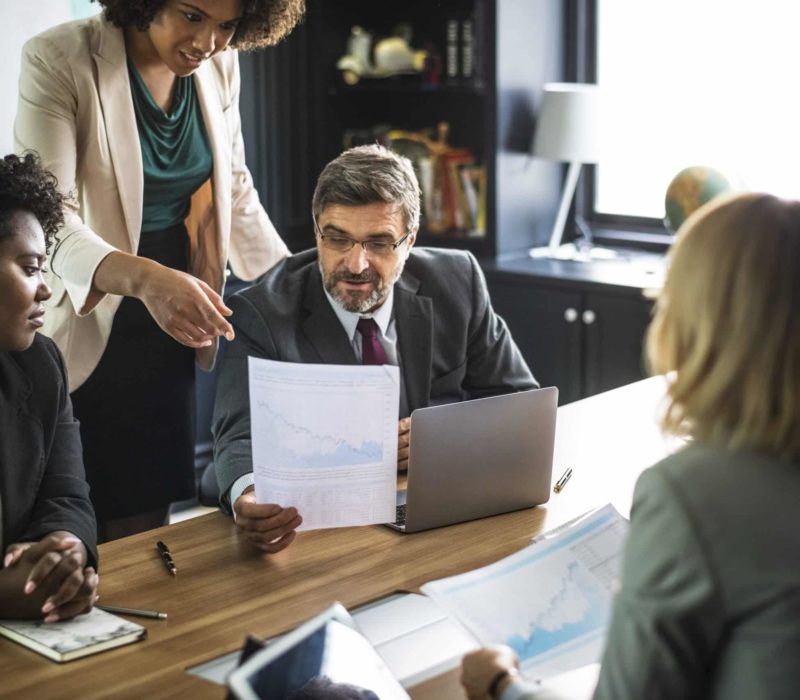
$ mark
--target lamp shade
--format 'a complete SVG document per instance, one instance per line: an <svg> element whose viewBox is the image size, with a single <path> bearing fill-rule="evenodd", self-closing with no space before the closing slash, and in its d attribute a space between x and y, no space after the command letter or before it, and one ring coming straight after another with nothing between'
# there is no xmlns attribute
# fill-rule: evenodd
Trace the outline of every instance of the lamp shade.
<svg viewBox="0 0 800 700"><path fill-rule="evenodd" d="M574 83L548 83L544 85L543 99L536 128L532 155L542 158L559 161L583 163L596 163L599 158L600 93L597 85Z"/></svg>

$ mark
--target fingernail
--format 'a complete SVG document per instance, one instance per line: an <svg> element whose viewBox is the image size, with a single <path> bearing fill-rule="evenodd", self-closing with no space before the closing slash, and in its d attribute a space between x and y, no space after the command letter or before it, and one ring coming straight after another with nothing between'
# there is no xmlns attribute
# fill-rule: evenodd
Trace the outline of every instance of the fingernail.
<svg viewBox="0 0 800 700"><path fill-rule="evenodd" d="M32 581L27 581L24 588L24 592L25 594L29 594L35 590L36 586L36 584Z"/></svg>
<svg viewBox="0 0 800 700"><path fill-rule="evenodd" d="M3 564L4 568L8 567L12 561L13 555L10 553L5 556Z"/></svg>
<svg viewBox="0 0 800 700"><path fill-rule="evenodd" d="M59 621L59 617L57 614L53 613L44 618L44 622L47 623L53 623Z"/></svg>
<svg viewBox="0 0 800 700"><path fill-rule="evenodd" d="M233 331L228 331L227 333L226 331L225 337L228 341L232 341L234 339L235 335Z"/></svg>
<svg viewBox="0 0 800 700"><path fill-rule="evenodd" d="M42 613L46 615L52 611L55 607L56 606L52 603L53 602L48 600L43 606L41 610Z"/></svg>

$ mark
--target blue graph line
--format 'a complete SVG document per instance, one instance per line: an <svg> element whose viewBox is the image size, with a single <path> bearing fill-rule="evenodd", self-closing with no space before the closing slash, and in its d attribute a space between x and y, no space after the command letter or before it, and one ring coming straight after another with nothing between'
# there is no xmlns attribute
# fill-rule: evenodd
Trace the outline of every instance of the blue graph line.
<svg viewBox="0 0 800 700"><path fill-rule="evenodd" d="M266 414L265 424L269 437L269 451L271 464L287 467L306 467L335 466L380 463L383 459L383 447L381 443L373 441L364 441L356 446L340 436L329 434L317 433L304 426L297 425L275 410L267 402L259 401L256 408ZM286 444L303 444L303 451L293 449Z"/></svg>

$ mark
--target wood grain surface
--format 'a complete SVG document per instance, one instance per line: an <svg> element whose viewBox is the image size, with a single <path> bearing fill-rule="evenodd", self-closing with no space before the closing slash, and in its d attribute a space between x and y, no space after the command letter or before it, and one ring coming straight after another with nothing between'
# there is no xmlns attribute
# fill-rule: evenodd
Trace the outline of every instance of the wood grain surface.
<svg viewBox="0 0 800 700"><path fill-rule="evenodd" d="M416 591L423 583L486 565L527 546L531 537L612 499L626 515L637 473L668 450L655 428L654 409L663 390L661 381L652 379L560 408L553 480L569 465L575 470L569 484L545 506L406 536L381 526L303 532L287 550L271 557L257 552L238 536L230 518L218 512L102 545L100 549L100 599L103 604L168 612L168 621L134 619L148 628L147 640L59 666L8 640L0 639L0 696L26 698L224 698L226 689L186 673L187 668L240 648L247 634L268 637L286 631L337 601L351 608L397 591ZM463 698L455 671L415 687L410 693L417 700ZM161 539L169 545L179 575L168 575L154 544Z"/></svg>

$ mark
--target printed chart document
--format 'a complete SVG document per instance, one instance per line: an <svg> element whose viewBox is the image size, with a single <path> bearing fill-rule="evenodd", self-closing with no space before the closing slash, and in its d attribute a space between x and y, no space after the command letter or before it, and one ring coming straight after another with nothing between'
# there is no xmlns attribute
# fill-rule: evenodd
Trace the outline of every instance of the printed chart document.
<svg viewBox="0 0 800 700"><path fill-rule="evenodd" d="M517 553L481 569L426 584L420 589L467 628L482 645L503 643L513 648L519 656L523 669L530 678L546 678L599 661L610 614L611 601L618 582L622 554L628 523L610 504Z"/></svg>
<svg viewBox="0 0 800 700"><path fill-rule="evenodd" d="M257 502L295 506L303 518L301 530L385 523L395 520L399 389L399 372L396 366L333 365L287 363L249 357L249 382L253 467Z"/></svg>

